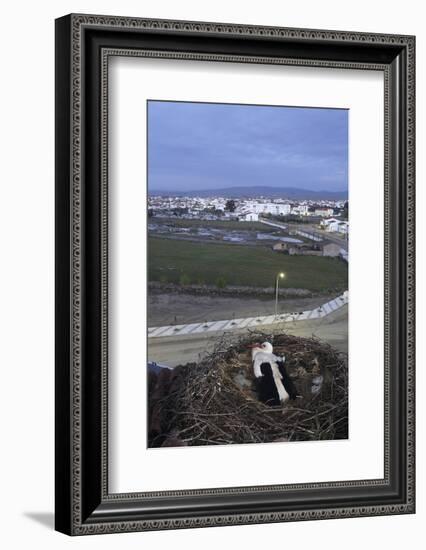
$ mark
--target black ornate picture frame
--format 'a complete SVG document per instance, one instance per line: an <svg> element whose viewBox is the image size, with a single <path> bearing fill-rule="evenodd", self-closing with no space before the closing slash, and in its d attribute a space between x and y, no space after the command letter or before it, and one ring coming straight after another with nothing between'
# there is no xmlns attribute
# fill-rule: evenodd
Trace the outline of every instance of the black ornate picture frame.
<svg viewBox="0 0 426 550"><path fill-rule="evenodd" d="M225 24L72 14L56 20L56 442L56 530L71 535L78 535L195 527L415 513L414 399L414 226L415 130L415 37L407 36ZM107 141L108 105L107 85L108 59L116 55L162 58L273 64L380 71L384 74L385 165L384 169L385 251L385 288L384 479L334 482L121 494L108 493L108 351L108 281L107 274L108 186Z"/></svg>

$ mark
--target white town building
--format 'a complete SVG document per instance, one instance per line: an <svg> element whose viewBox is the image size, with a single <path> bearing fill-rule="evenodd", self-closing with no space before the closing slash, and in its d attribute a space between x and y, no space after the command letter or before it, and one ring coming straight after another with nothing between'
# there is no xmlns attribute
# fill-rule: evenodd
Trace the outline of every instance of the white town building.
<svg viewBox="0 0 426 550"><path fill-rule="evenodd" d="M344 234L348 234L349 232L349 223L346 221L340 221L338 225L338 232Z"/></svg>
<svg viewBox="0 0 426 550"><path fill-rule="evenodd" d="M317 216L325 217L330 216L333 214L333 208L316 208L314 213L316 217Z"/></svg>
<svg viewBox="0 0 426 550"><path fill-rule="evenodd" d="M298 205L291 208L291 213L295 215L306 216L308 215L309 211L309 206L307 205Z"/></svg>
<svg viewBox="0 0 426 550"><path fill-rule="evenodd" d="M329 218L331 219L324 220L321 222L321 226L328 232L334 232L338 233L347 234L349 231L349 223L346 221L339 220L335 218Z"/></svg>
<svg viewBox="0 0 426 550"><path fill-rule="evenodd" d="M336 227L339 221L338 219L334 218L330 218L328 219L322 220L320 225L327 231L336 231L335 227Z"/></svg>
<svg viewBox="0 0 426 550"><path fill-rule="evenodd" d="M245 203L245 207L249 209L251 212L259 214L285 215L289 215L291 211L291 207L289 204L266 202L258 202L253 201Z"/></svg>
<svg viewBox="0 0 426 550"><path fill-rule="evenodd" d="M253 212L244 212L238 215L238 217L239 221L254 222L258 221L259 217L259 216L257 213Z"/></svg>

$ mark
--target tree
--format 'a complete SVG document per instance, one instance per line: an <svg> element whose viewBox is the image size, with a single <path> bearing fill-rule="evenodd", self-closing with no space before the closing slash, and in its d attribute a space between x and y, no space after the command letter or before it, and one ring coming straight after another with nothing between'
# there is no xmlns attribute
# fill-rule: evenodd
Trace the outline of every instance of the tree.
<svg viewBox="0 0 426 550"><path fill-rule="evenodd" d="M172 209L172 211L174 216L179 217L183 215L188 213L188 208L184 207L176 207Z"/></svg>
<svg viewBox="0 0 426 550"><path fill-rule="evenodd" d="M234 212L236 209L236 205L234 200L230 199L231 200L227 200L225 207L225 211L226 210L230 212Z"/></svg>
<svg viewBox="0 0 426 550"><path fill-rule="evenodd" d="M344 205L342 216L343 218L348 219L349 211L349 204L347 200Z"/></svg>

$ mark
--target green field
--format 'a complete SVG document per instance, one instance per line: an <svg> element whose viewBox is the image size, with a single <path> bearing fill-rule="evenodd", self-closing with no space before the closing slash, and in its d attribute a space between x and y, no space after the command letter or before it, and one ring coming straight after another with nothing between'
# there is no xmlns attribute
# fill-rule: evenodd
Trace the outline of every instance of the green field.
<svg viewBox="0 0 426 550"><path fill-rule="evenodd" d="M283 271L286 279L280 282L280 287L308 289L312 291L339 292L347 289L347 281L348 273L347 264L339 259L313 256L289 256L274 252L267 248L225 244L202 243L161 238L148 238L148 271L149 281L167 282L185 285L192 284L207 284L221 287L229 285L264 287L274 287L276 274Z"/></svg>
<svg viewBox="0 0 426 550"><path fill-rule="evenodd" d="M266 225L259 222L247 222L231 221L209 220L190 219L170 218L158 218L154 217L149 220L150 223L154 223L160 225L172 225L176 227L193 228L209 228L233 230L247 230L261 232L274 233L275 231L280 232L279 228Z"/></svg>

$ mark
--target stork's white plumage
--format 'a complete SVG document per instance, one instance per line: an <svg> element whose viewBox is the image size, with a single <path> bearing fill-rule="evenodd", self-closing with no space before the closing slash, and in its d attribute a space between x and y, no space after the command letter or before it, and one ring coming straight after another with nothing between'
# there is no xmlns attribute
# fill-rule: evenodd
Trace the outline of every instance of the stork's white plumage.
<svg viewBox="0 0 426 550"><path fill-rule="evenodd" d="M262 366L268 366L270 370L269 376L272 375L272 380L280 402L285 403L290 397L290 396L283 384L283 379L285 371L284 368L285 357L276 356L273 352L273 347L269 342L265 342L261 345L257 344L252 347L252 355L254 375L258 379L265 376L262 370ZM265 394L265 388L262 388L262 394Z"/></svg>
<svg viewBox="0 0 426 550"><path fill-rule="evenodd" d="M281 403L285 403L290 397L283 385L282 380L282 376L278 367L278 361L282 362L283 365L285 361L285 357L278 357L273 353L274 349L269 342L264 342L261 346L253 348L251 353L253 361L253 369L255 377L258 378L263 375L261 368L265 363L270 366L272 373L272 377Z"/></svg>
<svg viewBox="0 0 426 550"><path fill-rule="evenodd" d="M262 344L255 344L252 348L252 355L254 374L256 378L258 378L263 375L260 368L263 363L268 363L272 365L272 363L276 363L278 361L285 361L285 357L281 358L273 354L273 346L269 342L265 342Z"/></svg>

